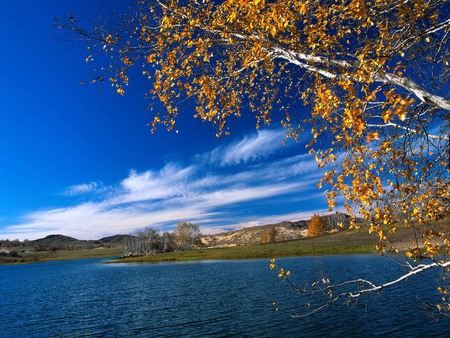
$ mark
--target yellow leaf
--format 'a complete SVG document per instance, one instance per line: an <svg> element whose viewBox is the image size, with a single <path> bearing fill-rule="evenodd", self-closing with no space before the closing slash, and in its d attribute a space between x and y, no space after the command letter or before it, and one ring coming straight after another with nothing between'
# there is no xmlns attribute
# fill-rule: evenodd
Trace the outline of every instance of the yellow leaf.
<svg viewBox="0 0 450 338"><path fill-rule="evenodd" d="M371 142L373 140L379 140L379 133L377 132L372 132L370 133L366 136L366 140L367 142Z"/></svg>
<svg viewBox="0 0 450 338"><path fill-rule="evenodd" d="M146 59L148 63L151 63L155 61L156 60L156 56L155 54L151 54L149 55L148 55Z"/></svg>

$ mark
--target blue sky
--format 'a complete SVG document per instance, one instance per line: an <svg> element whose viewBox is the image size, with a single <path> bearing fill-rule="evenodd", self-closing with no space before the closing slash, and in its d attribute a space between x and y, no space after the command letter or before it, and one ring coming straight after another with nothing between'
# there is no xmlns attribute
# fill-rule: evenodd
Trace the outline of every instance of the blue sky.
<svg viewBox="0 0 450 338"><path fill-rule="evenodd" d="M170 230L180 221L190 221L199 224L203 234L279 221L306 219L314 212L327 213L325 199L316 187L321 174L313 158L305 152L306 139L297 143L291 140L282 145L285 133L278 124L256 131L252 117L245 117L231 123L231 136L216 139L213 126L192 118L193 113L188 106L179 121L179 133L168 133L162 127L152 136L146 124L152 120L144 95L148 88L144 80L131 78L131 83L124 97L119 96L109 86L79 85L90 78L90 67L85 63L86 51L81 43L57 43L63 35L53 27L53 16L63 16L70 12L83 20L102 12L104 5L112 6L109 1L20 1L0 2L0 34L2 42L0 96L0 239L35 239L51 234L60 233L82 239L93 239L120 233L131 233L149 226L161 231Z"/></svg>

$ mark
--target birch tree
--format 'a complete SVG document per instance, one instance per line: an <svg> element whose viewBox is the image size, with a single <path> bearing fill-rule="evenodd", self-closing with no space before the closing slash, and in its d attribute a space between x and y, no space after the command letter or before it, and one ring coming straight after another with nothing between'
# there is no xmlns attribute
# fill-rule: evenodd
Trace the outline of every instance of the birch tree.
<svg viewBox="0 0 450 338"><path fill-rule="evenodd" d="M159 250L160 238L160 236L157 231L150 227L149 227L144 230L143 235L143 240L144 254L147 255L151 254Z"/></svg>
<svg viewBox="0 0 450 338"><path fill-rule="evenodd" d="M229 134L228 123L246 113L254 116L256 129L265 124L281 123L286 129L287 136L297 138L302 134L310 133L309 151L315 156L319 167L327 167L319 186L324 187L330 209L335 208L339 195L345 200L344 205L348 212L357 206L361 215L367 220L369 231L377 234L377 250L390 250L388 242L390 233L397 231L395 221L400 219L413 235L411 243L404 248L408 258L430 262L427 266L446 268L448 264L445 255L449 254L450 228L449 220L450 208L450 144L449 51L450 9L446 0L350 0L345 2L308 0L229 0L223 1L201 0L143 0L118 24L109 23L99 18L94 28L84 28L73 16L56 22L86 41L88 50L86 62L103 61L92 82L108 80L119 95L124 95L134 68L148 79L148 95L162 103L165 110L156 112L150 125L153 132L159 124L170 130L176 130L178 115L193 113L182 109L188 102L195 106L193 117L213 123L218 137Z"/></svg>
<svg viewBox="0 0 450 338"><path fill-rule="evenodd" d="M176 236L174 233L170 233L166 231L167 232L163 232L161 236L161 252L169 252L175 250L176 246Z"/></svg>
<svg viewBox="0 0 450 338"><path fill-rule="evenodd" d="M200 237L200 233L199 226L195 224L186 222L181 222L176 226L175 233L177 237L178 243L179 248L184 249L190 249L194 247Z"/></svg>

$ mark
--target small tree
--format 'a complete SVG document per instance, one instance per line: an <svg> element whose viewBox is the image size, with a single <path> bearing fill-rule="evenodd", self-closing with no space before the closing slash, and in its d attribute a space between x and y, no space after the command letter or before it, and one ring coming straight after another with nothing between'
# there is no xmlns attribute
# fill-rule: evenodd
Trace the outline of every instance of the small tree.
<svg viewBox="0 0 450 338"><path fill-rule="evenodd" d="M262 234L261 243L264 244L268 243L272 243L276 242L277 229L276 229L275 225L269 225L264 230Z"/></svg>
<svg viewBox="0 0 450 338"><path fill-rule="evenodd" d="M9 252L9 256L12 257L20 257L20 256L16 250L13 250Z"/></svg>
<svg viewBox="0 0 450 338"><path fill-rule="evenodd" d="M325 231L325 227L323 222L319 215L315 214L311 217L310 223L309 221L308 226L308 235L312 237L323 235Z"/></svg>
<svg viewBox="0 0 450 338"><path fill-rule="evenodd" d="M184 249L188 249L193 247L200 237L201 234L198 225L191 223L184 222L180 222L177 226L175 232L177 236L179 248Z"/></svg>

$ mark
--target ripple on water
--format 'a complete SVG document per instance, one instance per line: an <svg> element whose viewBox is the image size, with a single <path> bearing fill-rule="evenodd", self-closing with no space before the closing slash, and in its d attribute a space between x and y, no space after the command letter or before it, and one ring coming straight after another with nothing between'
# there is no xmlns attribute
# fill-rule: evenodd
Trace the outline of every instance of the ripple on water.
<svg viewBox="0 0 450 338"><path fill-rule="evenodd" d="M9 267L0 266L0 337L47 337L51 336L136 337L235 337L356 336L450 336L450 321L431 322L420 309L415 294L418 289L430 300L436 287L429 283L431 275L414 277L399 287L383 291L380 295L366 298L351 306L336 306L305 319L291 319L287 313L274 311L271 304L275 299L287 308L295 304L296 296L267 269L268 260L228 261L224 262L180 264L132 265L99 264L99 260L82 260ZM344 256L340 257L309 257L279 260L300 282L313 279L317 275L324 273L337 282L356 275L382 280L402 271L395 262L372 256Z"/></svg>

